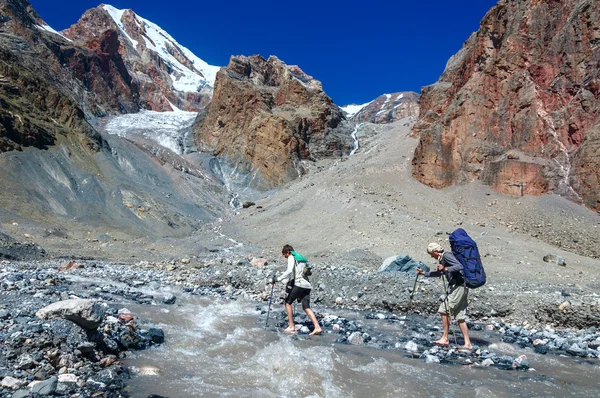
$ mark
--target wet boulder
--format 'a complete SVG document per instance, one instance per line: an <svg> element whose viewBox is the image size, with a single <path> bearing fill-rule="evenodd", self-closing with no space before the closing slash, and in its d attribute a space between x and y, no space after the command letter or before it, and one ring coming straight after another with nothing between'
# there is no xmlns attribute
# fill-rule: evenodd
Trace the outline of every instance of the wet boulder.
<svg viewBox="0 0 600 398"><path fill-rule="evenodd" d="M84 299L71 299L53 303L39 310L36 314L37 317L44 320L56 318L61 318L69 320L87 330L96 330L103 320L104 312L101 306L97 301Z"/></svg>

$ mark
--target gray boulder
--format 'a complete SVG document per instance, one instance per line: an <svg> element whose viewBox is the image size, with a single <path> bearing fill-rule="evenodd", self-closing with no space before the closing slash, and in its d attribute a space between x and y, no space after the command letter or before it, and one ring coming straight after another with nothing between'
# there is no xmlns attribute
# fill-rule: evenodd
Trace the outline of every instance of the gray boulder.
<svg viewBox="0 0 600 398"><path fill-rule="evenodd" d="M543 257L543 262L554 263L560 266L566 266L566 262L565 259L558 255L554 254L548 254Z"/></svg>
<svg viewBox="0 0 600 398"><path fill-rule="evenodd" d="M44 396L53 395L57 388L58 381L57 377L53 376L46 380L40 382L36 384L32 387L31 392L40 396Z"/></svg>
<svg viewBox="0 0 600 398"><path fill-rule="evenodd" d="M71 299L53 303L39 310L36 314L37 317L44 320L56 318L61 318L69 320L87 330L96 330L100 325L104 316L104 311L99 303L96 301L84 299Z"/></svg>
<svg viewBox="0 0 600 398"><path fill-rule="evenodd" d="M404 254L400 254L395 256L387 258L379 268L377 272L398 272L415 273L416 268L420 268L427 272L429 271L429 267L422 262L417 260L412 259L410 256Z"/></svg>

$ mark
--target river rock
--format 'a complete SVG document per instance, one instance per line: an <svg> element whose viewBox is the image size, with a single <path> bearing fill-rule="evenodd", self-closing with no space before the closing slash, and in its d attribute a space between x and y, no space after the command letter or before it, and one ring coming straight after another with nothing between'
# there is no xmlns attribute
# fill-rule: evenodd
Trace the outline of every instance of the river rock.
<svg viewBox="0 0 600 398"><path fill-rule="evenodd" d="M176 301L176 297L174 294L170 293L163 296L162 301L164 304L171 305L175 303Z"/></svg>
<svg viewBox="0 0 600 398"><path fill-rule="evenodd" d="M364 339L361 332L356 331L356 332L351 333L349 337L348 338L348 342L351 344L356 345L360 345L364 344Z"/></svg>
<svg viewBox="0 0 600 398"><path fill-rule="evenodd" d="M428 363L440 363L440 359L436 356L432 355L426 355L425 358L425 362Z"/></svg>
<svg viewBox="0 0 600 398"><path fill-rule="evenodd" d="M492 359L488 358L483 361L482 360L481 366L488 367L494 364L494 361Z"/></svg>
<svg viewBox="0 0 600 398"><path fill-rule="evenodd" d="M10 376L7 376L2 379L1 385L3 388L12 389L16 389L23 385L24 383L20 380Z"/></svg>
<svg viewBox="0 0 600 398"><path fill-rule="evenodd" d="M71 299L53 303L39 310L36 314L37 317L44 320L56 318L61 318L69 320L87 330L96 330L101 323L104 315L102 307L97 301L85 299Z"/></svg>
<svg viewBox="0 0 600 398"><path fill-rule="evenodd" d="M429 271L429 267L422 262L417 260L412 259L411 257L405 254L399 254L399 255L387 258L379 268L377 272L398 272L415 273L416 268L420 268L427 272Z"/></svg>
<svg viewBox="0 0 600 398"><path fill-rule="evenodd" d="M84 266L75 262L76 261L72 260L58 266L58 268L59 271L69 271L75 269L79 269L84 268Z"/></svg>
<svg viewBox="0 0 600 398"><path fill-rule="evenodd" d="M418 352L418 345L413 341L408 341L405 346L405 350L412 352Z"/></svg>
<svg viewBox="0 0 600 398"><path fill-rule="evenodd" d="M46 380L38 382L31 388L31 392L38 395L43 396L53 395L56 390L58 382L57 377L53 376Z"/></svg>
<svg viewBox="0 0 600 398"><path fill-rule="evenodd" d="M560 311L564 311L567 307L571 305L572 304L568 301L564 301L566 302L561 303L558 308Z"/></svg>
<svg viewBox="0 0 600 398"><path fill-rule="evenodd" d="M78 381L78 377L74 374L66 373L64 374L60 374L58 377L58 382L63 383L77 383Z"/></svg>
<svg viewBox="0 0 600 398"><path fill-rule="evenodd" d="M17 391L10 397L13 398L27 398L31 397L31 393L30 393L29 389L21 389Z"/></svg>
<svg viewBox="0 0 600 398"><path fill-rule="evenodd" d="M159 376L160 374L160 369L156 367L150 366L143 366L138 369L138 373L141 375L148 376Z"/></svg>

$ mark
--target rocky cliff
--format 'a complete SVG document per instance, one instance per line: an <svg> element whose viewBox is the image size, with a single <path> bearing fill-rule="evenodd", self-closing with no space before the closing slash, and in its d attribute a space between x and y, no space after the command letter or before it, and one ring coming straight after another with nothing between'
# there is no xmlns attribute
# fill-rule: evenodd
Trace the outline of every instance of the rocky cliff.
<svg viewBox="0 0 600 398"><path fill-rule="evenodd" d="M71 73L61 65L61 61L57 55L64 49L72 49L66 39L47 30L47 26L26 1L4 0L0 2L0 152L20 150L24 147L46 148L62 136L69 137L89 148L98 149L103 142L93 128L85 121L85 113L79 105L78 94L83 92L82 87L73 81Z"/></svg>
<svg viewBox="0 0 600 398"><path fill-rule="evenodd" d="M600 111L600 8L595 0L524 0L514 1L502 0L486 14L480 25L480 29L467 40L461 50L448 61L446 68L437 83L423 88L420 106L420 118L413 128L413 134L420 139L413 161L413 176L429 186L440 188L456 183L461 184L480 179L502 193L520 195L553 192L566 196L600 211L600 126L598 118Z"/></svg>
<svg viewBox="0 0 600 398"><path fill-rule="evenodd" d="M120 10L108 5L101 5L96 8L88 10L77 23L61 33L81 47L88 49L113 67L111 74L114 78L113 90L126 94L129 89L139 92L139 107L160 111L169 111L175 108L192 111L199 111L210 101L215 75L219 68L209 65L180 44L157 25L137 15L131 10ZM72 59L70 65L80 79L93 78L94 74L89 69L77 64L77 60ZM95 87L91 87L95 92L102 91Z"/></svg>
<svg viewBox="0 0 600 398"><path fill-rule="evenodd" d="M217 73L213 99L209 107L199 115L194 129L198 146L205 151L214 153L234 170L250 176L246 184L262 189L272 188L292 180L304 172L300 160L335 156L340 157L349 153L353 145L351 135L352 127L345 119L341 111L322 90L321 83L306 74L296 66L289 66L271 55L268 60L258 55L248 57L242 56L232 57L228 66Z"/></svg>
<svg viewBox="0 0 600 398"><path fill-rule="evenodd" d="M357 123L366 122L378 124L387 124L408 117L417 117L419 114L419 94L412 92L399 92L397 93L381 95L374 100L362 106L359 111L350 116L350 120Z"/></svg>

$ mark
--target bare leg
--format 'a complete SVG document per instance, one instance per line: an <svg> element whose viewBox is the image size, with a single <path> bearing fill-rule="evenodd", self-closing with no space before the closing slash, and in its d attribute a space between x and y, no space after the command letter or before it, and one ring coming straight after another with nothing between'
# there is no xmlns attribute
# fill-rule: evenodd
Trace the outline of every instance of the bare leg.
<svg viewBox="0 0 600 398"><path fill-rule="evenodd" d="M295 331L295 327L293 315L293 308L291 304L285 303L285 309L287 314L288 320L288 328L284 330L287 332L293 332Z"/></svg>
<svg viewBox="0 0 600 398"><path fill-rule="evenodd" d="M468 328L466 323L463 319L458 321L459 328L464 338L464 348L472 348L472 346L468 333Z"/></svg>
<svg viewBox="0 0 600 398"><path fill-rule="evenodd" d="M314 313L310 308L303 309L307 315L312 322L314 326L314 330L309 334L312 335L318 335L322 333L322 330L318 322Z"/></svg>
<svg viewBox="0 0 600 398"><path fill-rule="evenodd" d="M442 345L449 345L449 334L450 322L450 318L448 314L440 313L441 318L443 327L443 333L442 337L438 340L433 342L435 343L433 344Z"/></svg>

